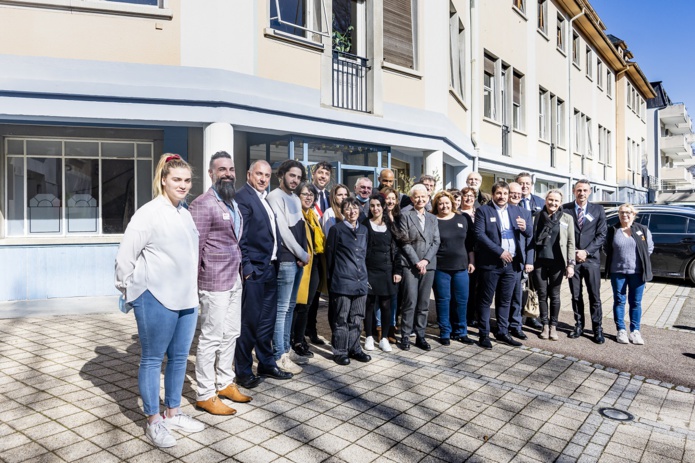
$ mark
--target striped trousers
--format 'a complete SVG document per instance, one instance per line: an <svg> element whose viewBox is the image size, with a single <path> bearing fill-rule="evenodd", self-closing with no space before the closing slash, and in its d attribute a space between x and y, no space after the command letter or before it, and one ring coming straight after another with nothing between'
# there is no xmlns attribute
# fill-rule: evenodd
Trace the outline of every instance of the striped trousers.
<svg viewBox="0 0 695 463"><path fill-rule="evenodd" d="M332 299L334 306L334 313L331 321L332 335L332 345L334 355L346 355L360 353L362 350L359 341L360 339L361 327L365 314L367 295L355 296L333 294Z"/></svg>

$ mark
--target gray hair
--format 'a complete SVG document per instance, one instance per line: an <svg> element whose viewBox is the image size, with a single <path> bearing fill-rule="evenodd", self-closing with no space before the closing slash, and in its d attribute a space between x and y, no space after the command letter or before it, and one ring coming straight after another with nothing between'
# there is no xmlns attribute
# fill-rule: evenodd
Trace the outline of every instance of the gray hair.
<svg viewBox="0 0 695 463"><path fill-rule="evenodd" d="M412 197L416 191L420 190L429 195L429 193L427 189L424 184L418 183L414 185L413 185L409 191L408 196Z"/></svg>
<svg viewBox="0 0 695 463"><path fill-rule="evenodd" d="M563 192L559 189L551 189L546 193L546 197L551 194L555 194L559 195L561 203L563 200Z"/></svg>

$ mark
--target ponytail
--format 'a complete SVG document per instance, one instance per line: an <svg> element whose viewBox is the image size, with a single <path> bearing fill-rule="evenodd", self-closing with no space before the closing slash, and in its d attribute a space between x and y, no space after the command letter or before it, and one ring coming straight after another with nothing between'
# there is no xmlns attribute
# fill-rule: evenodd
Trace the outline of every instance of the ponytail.
<svg viewBox="0 0 695 463"><path fill-rule="evenodd" d="M165 153L160 158L155 170L152 188L154 198L155 198L163 194L162 179L166 178L172 169L179 168L185 168L192 172L192 167L177 154Z"/></svg>

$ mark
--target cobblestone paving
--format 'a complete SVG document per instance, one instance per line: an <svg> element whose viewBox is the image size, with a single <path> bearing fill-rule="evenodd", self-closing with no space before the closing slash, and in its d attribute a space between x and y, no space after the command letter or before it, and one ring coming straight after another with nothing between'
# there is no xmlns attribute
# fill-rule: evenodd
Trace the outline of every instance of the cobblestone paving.
<svg viewBox="0 0 695 463"><path fill-rule="evenodd" d="M193 355L189 360L184 410L210 426L200 434L178 435L178 446L164 450L154 449L144 436L144 421L137 392L137 369L139 354L134 318L120 314L70 316L0 320L0 460L9 462L30 461L116 461L249 462L417 462L494 462L695 461L695 395L689 390L648 380L535 349L516 349L498 345L491 351L455 344L446 348L433 342L433 350L385 353L374 351L372 363L335 366L327 349L321 350L301 374L287 382L268 380L252 391L253 403L232 405L239 411L235 417L215 417L193 409ZM635 415L635 421L622 423L601 417L599 409L613 406Z"/></svg>

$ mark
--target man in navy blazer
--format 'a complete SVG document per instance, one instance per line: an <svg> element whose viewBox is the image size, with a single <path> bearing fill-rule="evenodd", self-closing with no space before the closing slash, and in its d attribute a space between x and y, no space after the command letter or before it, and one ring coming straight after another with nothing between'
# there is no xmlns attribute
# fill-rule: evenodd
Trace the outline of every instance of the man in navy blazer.
<svg viewBox="0 0 695 463"><path fill-rule="evenodd" d="M496 307L497 327L496 340L514 346L522 345L508 334L510 306L513 292L526 261L526 238L531 238L533 226L524 217L519 207L508 204L509 186L505 181L499 181L492 186L492 199L489 203L478 208L475 217L475 230L477 241L475 257L477 271L480 271L478 311L479 319L479 343L482 348L491 349L492 345L489 338L490 328L490 309L497 292L499 303Z"/></svg>
<svg viewBox="0 0 695 463"><path fill-rule="evenodd" d="M604 210L602 206L589 203L588 199L591 193L591 185L587 179L577 180L574 189L575 201L563 205L563 212L567 213L572 216L574 223L576 255L576 263L573 277L569 280L575 323L575 329L569 334L569 338L578 338L582 336L585 324L584 303L582 292L582 279L585 282L589 298L594 343L601 344L605 342L602 329L602 308L600 294L600 251L606 239L607 231L607 224Z"/></svg>
<svg viewBox="0 0 695 463"><path fill-rule="evenodd" d="M272 342L277 313L277 283L278 249L281 243L274 213L265 199L272 172L270 165L265 161L253 161L247 174L247 184L238 191L235 198L243 219L243 229L239 243L244 284L242 303L241 331L237 346L235 357L236 383L244 387L251 388L258 386L261 377L267 376L277 379L290 379L294 375L279 369L273 355ZM255 347L258 360L257 376L253 374L252 367L253 362L252 351Z"/></svg>
<svg viewBox="0 0 695 463"><path fill-rule="evenodd" d="M521 172L515 177L515 182L521 186L522 197L519 206L530 212L534 216L538 214L542 210L545 205L545 200L539 196L532 194L533 188L533 180L531 174L528 172Z"/></svg>

